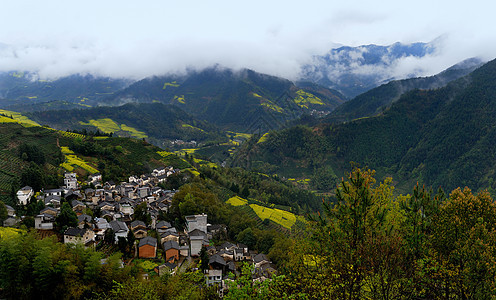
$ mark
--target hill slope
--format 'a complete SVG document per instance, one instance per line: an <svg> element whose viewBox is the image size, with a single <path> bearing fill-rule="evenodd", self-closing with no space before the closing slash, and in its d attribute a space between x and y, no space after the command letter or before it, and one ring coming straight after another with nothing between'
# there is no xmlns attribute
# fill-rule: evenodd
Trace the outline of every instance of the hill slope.
<svg viewBox="0 0 496 300"><path fill-rule="evenodd" d="M415 89L421 89L425 90L439 88L445 86L450 82L468 74L483 64L481 60L476 58L472 58L455 65L440 73L434 76L392 81L366 92L343 104L338 107L326 117L324 122L329 122L333 123L353 120L353 119L371 116L382 112L395 101L399 99L402 94Z"/></svg>
<svg viewBox="0 0 496 300"><path fill-rule="evenodd" d="M339 174L340 170L348 168L351 160L378 170L381 175L390 174L409 185L416 181L436 186L441 185L449 190L457 186L467 185L472 188L496 188L492 178L496 168L495 154L496 150L496 61L491 61L470 74L455 81L440 89L428 91L415 90L405 94L380 115L331 126L322 124L313 128L303 127L295 127L267 135L263 141L253 142L240 152L237 162L250 162L252 166L271 168L277 172L285 171L284 166L294 165L297 169L292 171L308 177L318 175L321 171L327 174Z"/></svg>
<svg viewBox="0 0 496 300"><path fill-rule="evenodd" d="M131 82L128 80L99 77L95 77L90 75L85 76L77 74L51 81L45 80L38 80L35 74L19 72L8 72L4 73L0 73L0 108L23 112L39 110L47 110L75 108L83 108L97 105L101 100L115 92L127 86Z"/></svg>
<svg viewBox="0 0 496 300"><path fill-rule="evenodd" d="M106 133L113 133L119 136L140 138L139 139L145 138L154 144L164 147L171 147L171 141L178 139L189 141L194 140L198 142L203 142L207 140L221 140L225 139L224 135L220 133L216 127L206 122L197 120L189 115L179 108L171 105L166 105L159 103L142 103L140 104L131 104L115 107L100 107L81 110L53 111L36 112L28 114L31 118L41 124L46 124L56 129L65 130L81 130L85 129L91 131L99 130Z"/></svg>
<svg viewBox="0 0 496 300"><path fill-rule="evenodd" d="M320 90L315 87L311 91L304 88L299 88L287 80L246 70L237 72L219 67L214 67L198 72L193 72L184 76L165 76L148 78L135 83L105 100L107 105L113 105L131 102L149 102L158 101L163 103L176 105L199 119L208 121L229 130L247 132L264 131L280 128L288 121L295 119L304 113L310 113L314 110L329 112L343 102L338 93L334 94L330 90L320 87Z"/></svg>

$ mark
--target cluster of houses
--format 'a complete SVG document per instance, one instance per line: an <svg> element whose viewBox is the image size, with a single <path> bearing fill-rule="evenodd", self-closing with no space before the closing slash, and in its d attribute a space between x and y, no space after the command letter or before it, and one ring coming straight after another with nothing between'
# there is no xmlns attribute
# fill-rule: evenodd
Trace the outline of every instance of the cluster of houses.
<svg viewBox="0 0 496 300"><path fill-rule="evenodd" d="M275 268L266 255L250 251L247 246L228 242L216 247L210 245L210 241L215 234L228 231L225 225L208 224L206 214L186 216L186 229L179 231L167 221L158 221L159 212L167 212L170 208L175 191L164 190L157 185L176 171L171 167L156 169L150 174L139 176L130 176L128 181L117 185L112 182L103 182L100 174L90 175L87 182L97 187L80 190L76 173L65 173L64 178L64 186L58 189L45 190L36 197L44 201L45 206L35 218L35 228L41 231L49 231L54 229L55 220L60 211L62 195L70 204L78 219L78 226L69 228L64 233L62 242L80 244L89 248L104 239L108 230L112 230L115 244L122 238L127 239L130 230L137 240L137 254L139 258L157 258L157 250L161 247L166 263L156 267L155 271L161 276L165 272L174 273L185 260L198 257L204 247L209 255L209 268L205 272L207 285L219 284L222 288L229 272L237 273L236 262L245 261L252 262L255 268L254 278L261 280L268 278L275 272ZM140 203L146 203L147 210L151 217L151 224L147 225L142 221L133 219L134 211ZM17 192L18 203L26 205L35 193L31 187L24 187ZM13 226L17 221L14 208L7 206L9 218L4 222L4 226ZM92 217L87 210L98 211L99 217ZM158 238L148 236L149 230L155 230Z"/></svg>

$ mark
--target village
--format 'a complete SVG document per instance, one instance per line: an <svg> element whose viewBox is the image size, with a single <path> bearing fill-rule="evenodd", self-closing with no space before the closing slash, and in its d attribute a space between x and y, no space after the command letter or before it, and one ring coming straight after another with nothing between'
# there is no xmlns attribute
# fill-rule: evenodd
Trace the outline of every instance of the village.
<svg viewBox="0 0 496 300"><path fill-rule="evenodd" d="M69 172L64 174L64 185L57 189L42 190L37 192L28 186L21 188L17 193L18 206L26 206L33 199L44 202L44 206L34 218L34 228L42 235L48 235L55 230L57 217L61 211L61 202L68 202L77 217L77 226L69 227L63 231L63 236L59 235L60 242L77 244L98 249L103 245L113 245L116 250L119 243L127 243L129 239L134 240L132 254L122 262L129 263L134 259L145 260L157 265L151 271L159 276L172 275L189 270L200 270L200 260L208 258L208 264L202 262L206 286L218 286L220 294L225 289L227 281L239 276L242 265L248 263L252 268L253 280L264 281L276 274L275 266L265 254L251 250L245 245L224 240L213 243L213 237L226 237L228 228L222 224L208 224L208 217L206 213L185 216L184 226L178 226L160 218L170 210L175 190L165 190L158 185L169 176L180 171L171 167L156 168L149 174L129 177L128 181L117 184L113 182L102 182L101 174L91 174L85 182L79 182L76 173ZM24 216L17 216L14 208L7 205L8 218L4 222L3 226L17 226ZM150 216L148 224L136 218L135 211L146 206L146 213ZM144 279L151 275L144 272Z"/></svg>

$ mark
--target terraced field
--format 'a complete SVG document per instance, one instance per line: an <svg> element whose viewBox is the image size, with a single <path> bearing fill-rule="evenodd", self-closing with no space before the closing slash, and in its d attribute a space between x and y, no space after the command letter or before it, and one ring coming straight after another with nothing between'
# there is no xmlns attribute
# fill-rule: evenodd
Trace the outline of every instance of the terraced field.
<svg viewBox="0 0 496 300"><path fill-rule="evenodd" d="M132 137L140 139L149 137L145 133L125 124L119 124L113 120L109 118L103 118L101 119L95 119L97 120L92 119L87 122L80 122L81 125L90 126L96 127L96 128L105 133L120 133L127 134Z"/></svg>
<svg viewBox="0 0 496 300"><path fill-rule="evenodd" d="M5 110L0 109L0 114L2 114L8 116L12 116L13 119L19 123L23 124L23 126L41 126L38 123L28 118L20 113L11 111Z"/></svg>
<svg viewBox="0 0 496 300"><path fill-rule="evenodd" d="M242 198L238 196L234 196L234 197L228 199L226 202L227 203L234 206L240 206L245 205L249 202L247 200Z"/></svg>
<svg viewBox="0 0 496 300"><path fill-rule="evenodd" d="M262 223L263 221L268 219L270 222L268 227L273 227L278 230L277 225L284 228L290 230L297 224L301 226L305 221L304 217L296 215L290 212L281 209L265 207L257 204L248 204L248 200L242 198L238 196L235 196L230 198L225 202L231 205L241 207L245 211L258 223ZM270 226L273 221L275 226Z"/></svg>
<svg viewBox="0 0 496 300"><path fill-rule="evenodd" d="M24 232L23 230L9 227L0 227L0 239L8 239Z"/></svg>

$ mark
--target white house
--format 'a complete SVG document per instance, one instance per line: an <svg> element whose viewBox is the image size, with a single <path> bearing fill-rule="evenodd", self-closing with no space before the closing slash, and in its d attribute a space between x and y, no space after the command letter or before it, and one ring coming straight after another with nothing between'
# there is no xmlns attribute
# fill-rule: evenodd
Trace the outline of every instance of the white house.
<svg viewBox="0 0 496 300"><path fill-rule="evenodd" d="M190 247L190 255L193 256L197 256L201 253L200 252L206 238L206 234L200 230L199 229L195 229L189 233Z"/></svg>
<svg viewBox="0 0 496 300"><path fill-rule="evenodd" d="M19 203L19 204L26 205L31 197L34 195L34 192L32 188L28 186L26 186L22 188L17 192L17 196Z"/></svg>
<svg viewBox="0 0 496 300"><path fill-rule="evenodd" d="M64 184L67 189L77 189L77 178L76 173L70 172L64 174Z"/></svg>
<svg viewBox="0 0 496 300"><path fill-rule="evenodd" d="M222 285L222 270L206 270L205 273L206 282L207 286L212 286L216 284L220 285L218 286Z"/></svg>
<svg viewBox="0 0 496 300"><path fill-rule="evenodd" d="M119 237L122 237L127 239L127 235L129 230L127 226L124 222L115 220L114 220L110 222L109 223L111 227L114 232L115 236L115 242L117 243Z"/></svg>
<svg viewBox="0 0 496 300"><path fill-rule="evenodd" d="M84 229L69 227L64 233L64 242L65 244L69 243L80 244L87 246L92 245L95 240L95 234L93 230L88 229Z"/></svg>
<svg viewBox="0 0 496 300"><path fill-rule="evenodd" d="M193 230L197 229L205 233L206 235L207 231L207 216L206 214L203 214L199 215L194 215L186 216L187 227L187 231L188 233L193 231Z"/></svg>

